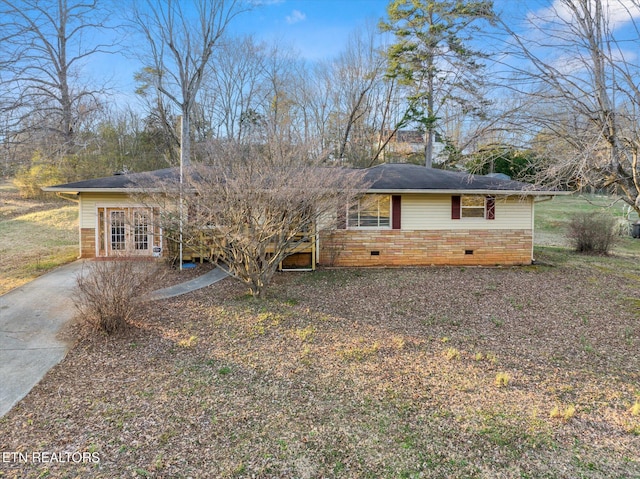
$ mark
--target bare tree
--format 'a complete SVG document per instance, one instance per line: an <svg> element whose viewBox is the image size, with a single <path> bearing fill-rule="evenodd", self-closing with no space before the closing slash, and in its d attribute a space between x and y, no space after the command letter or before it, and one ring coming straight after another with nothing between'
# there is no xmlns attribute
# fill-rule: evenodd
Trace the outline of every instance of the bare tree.
<svg viewBox="0 0 640 479"><path fill-rule="evenodd" d="M204 83L200 100L208 120L217 136L239 142L248 140L255 125L261 121L263 114L260 109L265 93L264 81L265 77L267 46L263 43L259 43L251 36L239 38L227 38L216 52L209 67L211 71L210 81Z"/></svg>
<svg viewBox="0 0 640 479"><path fill-rule="evenodd" d="M217 142L210 147L207 164L193 165L185 177L184 200L189 212L188 221L183 225L184 237L192 248L209 250L215 259L225 262L231 274L248 286L253 296L260 297L283 259L290 255L300 244L313 242L318 229L335 227L336 212L345 208L349 201L363 190L362 173L335 168L323 168L310 161L304 147L296 147L276 142L259 146ZM162 195L155 202L165 207L164 202L177 196L177 190L166 183L161 186ZM179 218L177 214L165 214L163 227L165 232L177 231Z"/></svg>
<svg viewBox="0 0 640 479"><path fill-rule="evenodd" d="M24 139L33 139L33 135L28 136L24 133L37 133L47 138L53 136L57 139L54 143L58 153L65 154L76 146L77 134L86 118L102 106L100 98L105 89L82 77L83 62L97 54L113 51L114 42L96 40L101 34L104 39L112 37L106 33L108 14L97 1L51 0L0 0L0 12L3 19L0 48L4 61L1 67L5 72L3 88L5 104L11 109L13 118L17 119L17 124L12 125L14 132Z"/></svg>
<svg viewBox="0 0 640 479"><path fill-rule="evenodd" d="M355 166L368 166L377 161L383 143L378 140L390 134L389 129L393 129L398 122L395 96L395 83L383 81L386 68L386 58L379 51L379 34L374 26L369 25L364 28L355 30L349 37L347 45L337 58L319 63L298 75L303 81L299 82L296 97L305 120L306 140L317 141L318 149L334 161Z"/></svg>
<svg viewBox="0 0 640 479"><path fill-rule="evenodd" d="M557 0L550 6L527 16L528 29L519 34L504 24L511 37L511 55L518 59L510 64L517 70L517 76L511 82L511 87L534 99L536 105L521 117L538 132L535 146L553 160L544 165L544 180L569 182L577 187L590 186L609 189L640 214L640 124L638 120L640 113L640 69L635 52L640 46L639 33L640 3L636 0L623 1Z"/></svg>
<svg viewBox="0 0 640 479"><path fill-rule="evenodd" d="M195 102L213 52L230 21L242 11L241 0L196 0L189 2L174 0L146 0L143 6L138 6L134 13L134 23L145 39L148 47L144 56L145 66L152 73L156 88L179 108L182 116L181 129L181 155L183 165L188 166L190 162L190 119Z"/></svg>
<svg viewBox="0 0 640 479"><path fill-rule="evenodd" d="M370 158L375 144L376 121L380 116L375 106L381 88L384 88L383 76L386 69L386 59L377 50L375 30L371 27L367 30L357 31L352 34L344 51L333 64L333 86L335 112L334 119L336 126L336 156L340 159L349 157L360 165Z"/></svg>

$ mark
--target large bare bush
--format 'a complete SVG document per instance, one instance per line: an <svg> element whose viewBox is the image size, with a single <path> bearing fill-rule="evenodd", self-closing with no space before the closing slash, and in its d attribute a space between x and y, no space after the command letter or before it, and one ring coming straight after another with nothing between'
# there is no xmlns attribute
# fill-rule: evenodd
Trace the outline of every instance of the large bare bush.
<svg viewBox="0 0 640 479"><path fill-rule="evenodd" d="M345 209L348 202L364 190L363 173L359 171L322 167L309 159L309 152L305 148L277 141L261 145L241 145L233 143L216 143L206 151L208 163L204 165L195 165L187 169L182 190L182 219L177 208L172 211L165 207L167 198L179 199L180 193L175 184L156 185L154 191L161 191L156 200L162 206L164 236L182 229L182 242L192 248L211 251L212 259L225 262L231 275L246 284L253 296L260 297L282 260L303 243L312 242L319 229L335 228L337 212Z"/></svg>
<svg viewBox="0 0 640 479"><path fill-rule="evenodd" d="M156 263L142 260L117 259L112 261L97 261L89 263L77 277L77 285L78 293L74 299L75 304L84 319L91 324L94 328L107 334L113 334L126 328L133 316L137 302L157 279L159 268Z"/></svg>
<svg viewBox="0 0 640 479"><path fill-rule="evenodd" d="M616 232L617 221L613 216L598 212L582 212L576 214L568 224L567 237L576 251L585 253L608 254L615 243L617 237Z"/></svg>

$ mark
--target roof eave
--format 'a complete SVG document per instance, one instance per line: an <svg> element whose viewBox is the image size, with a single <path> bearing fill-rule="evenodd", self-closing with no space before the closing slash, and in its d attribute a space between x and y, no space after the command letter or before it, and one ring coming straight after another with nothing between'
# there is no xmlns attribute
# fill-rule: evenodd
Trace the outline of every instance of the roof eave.
<svg viewBox="0 0 640 479"><path fill-rule="evenodd" d="M160 192L160 189L134 187L136 188L76 188L56 187L43 187L42 190L46 192L56 192L76 194L83 193L139 193Z"/></svg>
<svg viewBox="0 0 640 479"><path fill-rule="evenodd" d="M366 193L387 194L467 194L490 195L521 196L543 196L566 195L572 194L571 192L565 191L510 190L473 189L367 189Z"/></svg>

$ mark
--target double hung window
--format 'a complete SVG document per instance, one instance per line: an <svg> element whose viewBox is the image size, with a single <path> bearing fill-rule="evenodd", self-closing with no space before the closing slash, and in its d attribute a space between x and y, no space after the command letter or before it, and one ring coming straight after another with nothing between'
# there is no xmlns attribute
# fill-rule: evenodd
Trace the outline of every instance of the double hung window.
<svg viewBox="0 0 640 479"><path fill-rule="evenodd" d="M348 219L348 228L391 228L391 195L365 195L349 208Z"/></svg>

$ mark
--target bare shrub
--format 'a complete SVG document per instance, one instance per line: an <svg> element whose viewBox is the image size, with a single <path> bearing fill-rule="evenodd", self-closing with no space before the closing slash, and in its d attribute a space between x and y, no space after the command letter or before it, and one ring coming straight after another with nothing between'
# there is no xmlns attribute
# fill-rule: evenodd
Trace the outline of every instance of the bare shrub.
<svg viewBox="0 0 640 479"><path fill-rule="evenodd" d="M230 274L248 286L251 294L256 298L260 297L282 261L298 248L312 243L319 231L330 231L337 226L338 211L345 211L348 204L366 190L362 170L351 170L321 166L323 161L312 159L306 145L292 145L277 138L264 145L245 145L229 142L216 142L202 147L208 164L196 164L186 170L185 181L187 185L182 188L171 182L152 183L146 188L149 193L142 201L163 211L161 225L166 241L181 241L189 249L208 251L213 260L224 262ZM171 198L177 199L187 213L181 220L178 208L169 209L162 206ZM181 230L181 238L174 235Z"/></svg>
<svg viewBox="0 0 640 479"><path fill-rule="evenodd" d="M132 317L138 299L144 295L156 279L160 268L155 262L119 259L111 261L97 261L89 263L88 270L80 273L77 278L78 293L73 301L84 319L96 329L110 335L126 328Z"/></svg>
<svg viewBox="0 0 640 479"><path fill-rule="evenodd" d="M608 254L615 243L616 239L616 229L617 221L613 216L598 212L582 212L576 214L568 224L567 237L570 243L576 251L586 253Z"/></svg>

